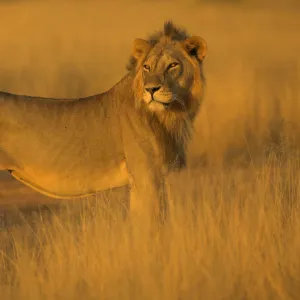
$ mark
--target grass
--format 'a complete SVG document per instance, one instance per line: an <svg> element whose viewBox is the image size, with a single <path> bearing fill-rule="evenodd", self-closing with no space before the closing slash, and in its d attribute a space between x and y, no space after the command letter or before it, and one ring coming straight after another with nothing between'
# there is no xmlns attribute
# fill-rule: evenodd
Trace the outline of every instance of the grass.
<svg viewBox="0 0 300 300"><path fill-rule="evenodd" d="M220 170L216 172L199 170L189 174L182 174L179 183L173 178L172 182L176 189L173 200L175 204L169 221L166 225L152 228L148 231L140 224L124 219L108 205L104 208L103 201L99 200L100 207L90 203L85 205L75 218L65 212L59 217L55 213L50 223L41 220L33 225L7 233L3 239L0 270L2 286L2 299L217 299L297 299L299 292L299 279L300 263L299 259L300 241L298 237L300 228L299 183L299 157L281 164L274 157L270 157L261 168L249 170Z"/></svg>
<svg viewBox="0 0 300 300"><path fill-rule="evenodd" d="M160 3L142 2L118 3L120 13L113 8L116 4L95 1L88 4L52 1L40 3L36 2L1 4L0 89L11 92L45 96L65 97L82 96L106 90L124 75L131 41L161 27L164 20L170 18L186 27L191 33L201 35L208 41L209 53L206 63L207 95L195 127L196 133L190 148L188 170L170 177L173 204L169 221L164 225L153 225L150 229L124 217L124 191L107 193L98 197L61 206L0 214L5 224L0 233L0 299L38 300L43 299L181 299L231 299L297 299L300 292L300 224L299 81L299 39L295 38L299 32L300 19L298 10L279 10L268 8L245 10L233 7ZM156 15L145 23L145 12ZM20 198L26 192L22 189L14 191ZM3 199L8 199L8 191L3 191ZM113 10L114 14L105 13Z"/></svg>

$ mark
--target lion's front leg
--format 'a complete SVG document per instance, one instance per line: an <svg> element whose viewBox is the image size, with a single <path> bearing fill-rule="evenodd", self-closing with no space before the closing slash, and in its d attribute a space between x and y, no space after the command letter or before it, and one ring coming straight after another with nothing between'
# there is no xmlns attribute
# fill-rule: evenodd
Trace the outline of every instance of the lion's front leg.
<svg viewBox="0 0 300 300"><path fill-rule="evenodd" d="M156 177L150 176L146 176L139 177L134 175L130 177L130 214L134 217L141 217L144 219L149 217L153 217L157 220L164 221L166 217L167 207L167 202L165 190L165 184L164 179Z"/></svg>
<svg viewBox="0 0 300 300"><path fill-rule="evenodd" d="M152 216L161 219L165 214L166 201L164 185L164 164L161 151L154 133L152 129L147 122L139 113L137 109L133 108L125 113L121 114L122 137L124 145L124 155L129 175L130 193L130 214L133 216L142 216L145 220Z"/></svg>

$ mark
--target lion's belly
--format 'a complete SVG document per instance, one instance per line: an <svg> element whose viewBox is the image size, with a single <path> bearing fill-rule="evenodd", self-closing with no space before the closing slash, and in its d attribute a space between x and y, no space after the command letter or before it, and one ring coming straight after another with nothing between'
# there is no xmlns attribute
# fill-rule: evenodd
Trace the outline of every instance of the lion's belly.
<svg viewBox="0 0 300 300"><path fill-rule="evenodd" d="M15 170L11 172L12 176L24 184L43 194L53 198L70 199L78 197L82 197L95 194L95 193L113 188L124 186L128 184L128 177L129 179L126 163L124 159L119 165L112 167L104 172L95 173L87 175L78 173L67 177L63 177L57 173L44 172L41 170L26 168L23 170Z"/></svg>

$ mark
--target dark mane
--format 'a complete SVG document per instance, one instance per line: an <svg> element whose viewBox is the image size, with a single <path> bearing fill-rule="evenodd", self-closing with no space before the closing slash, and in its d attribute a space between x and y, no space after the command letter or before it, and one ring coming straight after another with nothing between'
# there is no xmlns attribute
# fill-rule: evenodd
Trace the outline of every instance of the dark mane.
<svg viewBox="0 0 300 300"><path fill-rule="evenodd" d="M163 30L161 31L156 32L148 37L147 41L152 45L152 47L159 43L162 37L167 37L171 39L173 41L181 41L185 40L185 39L190 36L186 33L186 31L175 26L172 21L169 21L165 22ZM127 70L130 71L134 69L136 65L136 59L132 56L130 56L129 61L127 65Z"/></svg>

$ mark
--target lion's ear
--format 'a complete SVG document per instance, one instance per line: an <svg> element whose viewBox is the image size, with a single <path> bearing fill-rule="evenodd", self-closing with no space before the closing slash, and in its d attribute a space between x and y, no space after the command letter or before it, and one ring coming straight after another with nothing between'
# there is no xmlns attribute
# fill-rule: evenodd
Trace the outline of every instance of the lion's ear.
<svg viewBox="0 0 300 300"><path fill-rule="evenodd" d="M148 41L141 39L138 38L133 41L132 50L132 56L136 59L138 60L144 56L150 51L151 47L150 43Z"/></svg>
<svg viewBox="0 0 300 300"><path fill-rule="evenodd" d="M197 56L201 61L203 61L206 55L207 51L207 44L204 39L198 36L192 36L187 38L183 41L183 45L185 49L189 54L193 56Z"/></svg>

